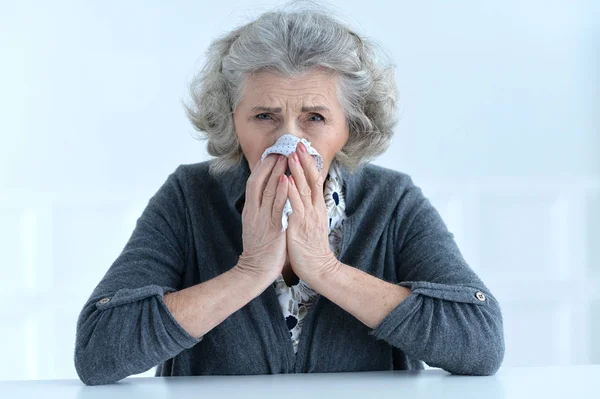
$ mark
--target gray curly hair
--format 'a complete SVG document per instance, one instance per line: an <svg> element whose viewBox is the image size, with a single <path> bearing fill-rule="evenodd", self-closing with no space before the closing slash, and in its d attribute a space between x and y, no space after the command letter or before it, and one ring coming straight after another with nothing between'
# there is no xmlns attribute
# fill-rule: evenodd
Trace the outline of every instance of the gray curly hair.
<svg viewBox="0 0 600 399"><path fill-rule="evenodd" d="M241 100L245 81L250 74L263 70L280 73L290 78L313 68L326 68L339 76L338 97L344 110L349 128L349 138L342 150L337 153L333 161L353 173L362 166L386 151L391 143L394 127L398 120L397 101L397 90L394 73L395 66L376 43L360 36L330 13L311 8L296 11L273 11L262 14L257 19L238 28L212 42L206 54L207 60L202 70L195 76L190 85L190 94L193 102L191 106L184 104L187 116L199 134L198 139L207 141L208 153L216 158L210 165L209 172L214 175L227 171L242 161L243 153L236 134L233 119L233 112ZM381 66L383 58L388 62Z"/></svg>

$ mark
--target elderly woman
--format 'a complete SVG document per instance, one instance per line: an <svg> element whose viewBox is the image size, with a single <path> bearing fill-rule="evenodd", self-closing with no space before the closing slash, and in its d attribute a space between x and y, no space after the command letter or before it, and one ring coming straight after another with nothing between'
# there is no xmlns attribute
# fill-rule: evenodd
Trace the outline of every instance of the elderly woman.
<svg viewBox="0 0 600 399"><path fill-rule="evenodd" d="M81 380L90 385L111 383L158 365L157 376L257 374L423 369L423 362L455 374L488 375L497 372L504 355L503 325L499 303L467 264L437 211L407 175L368 163L389 147L396 119L396 94L393 67L381 63L374 45L325 13L308 10L303 12L269 12L211 43L207 63L192 86L194 105L187 110L194 127L205 134L212 160L177 167L148 203L124 249L90 296L78 319L74 364Z"/></svg>

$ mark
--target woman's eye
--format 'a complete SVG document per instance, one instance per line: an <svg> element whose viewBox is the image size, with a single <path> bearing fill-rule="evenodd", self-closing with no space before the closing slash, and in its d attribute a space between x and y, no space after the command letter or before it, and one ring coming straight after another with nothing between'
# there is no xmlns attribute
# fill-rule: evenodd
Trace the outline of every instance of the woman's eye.
<svg viewBox="0 0 600 399"><path fill-rule="evenodd" d="M257 119L262 120L267 120L271 119L270 115L265 113L261 113L263 114L258 114L256 117Z"/></svg>
<svg viewBox="0 0 600 399"><path fill-rule="evenodd" d="M325 121L325 119L322 115L315 113L310 115L310 121L317 122Z"/></svg>

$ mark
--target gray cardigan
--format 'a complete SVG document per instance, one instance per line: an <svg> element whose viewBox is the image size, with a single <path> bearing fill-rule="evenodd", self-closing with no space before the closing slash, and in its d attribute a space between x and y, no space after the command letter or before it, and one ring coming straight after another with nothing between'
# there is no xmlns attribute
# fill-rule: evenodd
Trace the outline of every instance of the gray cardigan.
<svg viewBox="0 0 600 399"><path fill-rule="evenodd" d="M464 260L439 214L408 175L368 163L353 175L343 169L347 218L344 222L340 261L384 280L411 288L411 295L388 314L378 327L371 329L320 294L306 318L301 335L297 356L294 351L273 285L200 339L191 336L176 321L163 300L163 295L212 279L233 267L242 251L241 212L245 197L245 184L250 172L246 158L238 166L216 180L207 172L210 161L179 166L149 201L126 245L84 305L77 322L74 361L79 378L87 385L112 383L158 365L156 376L259 374L423 369L423 362L455 374L489 375L498 371L504 355L504 338L502 316L498 302Z"/></svg>

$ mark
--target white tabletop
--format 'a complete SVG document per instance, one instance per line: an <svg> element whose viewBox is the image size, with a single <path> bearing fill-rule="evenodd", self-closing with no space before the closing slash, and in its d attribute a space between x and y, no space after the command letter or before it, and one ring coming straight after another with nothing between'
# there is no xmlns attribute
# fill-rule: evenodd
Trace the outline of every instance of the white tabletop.
<svg viewBox="0 0 600 399"><path fill-rule="evenodd" d="M90 399L103 398L117 399L124 398L175 398L179 399L194 398L268 398L287 399L296 398L311 399L323 397L338 399L363 398L461 398L493 399L500 398L562 398L600 398L600 366L591 366L502 368L496 375L489 377L477 377L455 376L438 369L415 372L398 371L380 372L266 375L252 376L212 376L128 378L111 385L89 387L77 380L15 381L0 381L0 398Z"/></svg>

